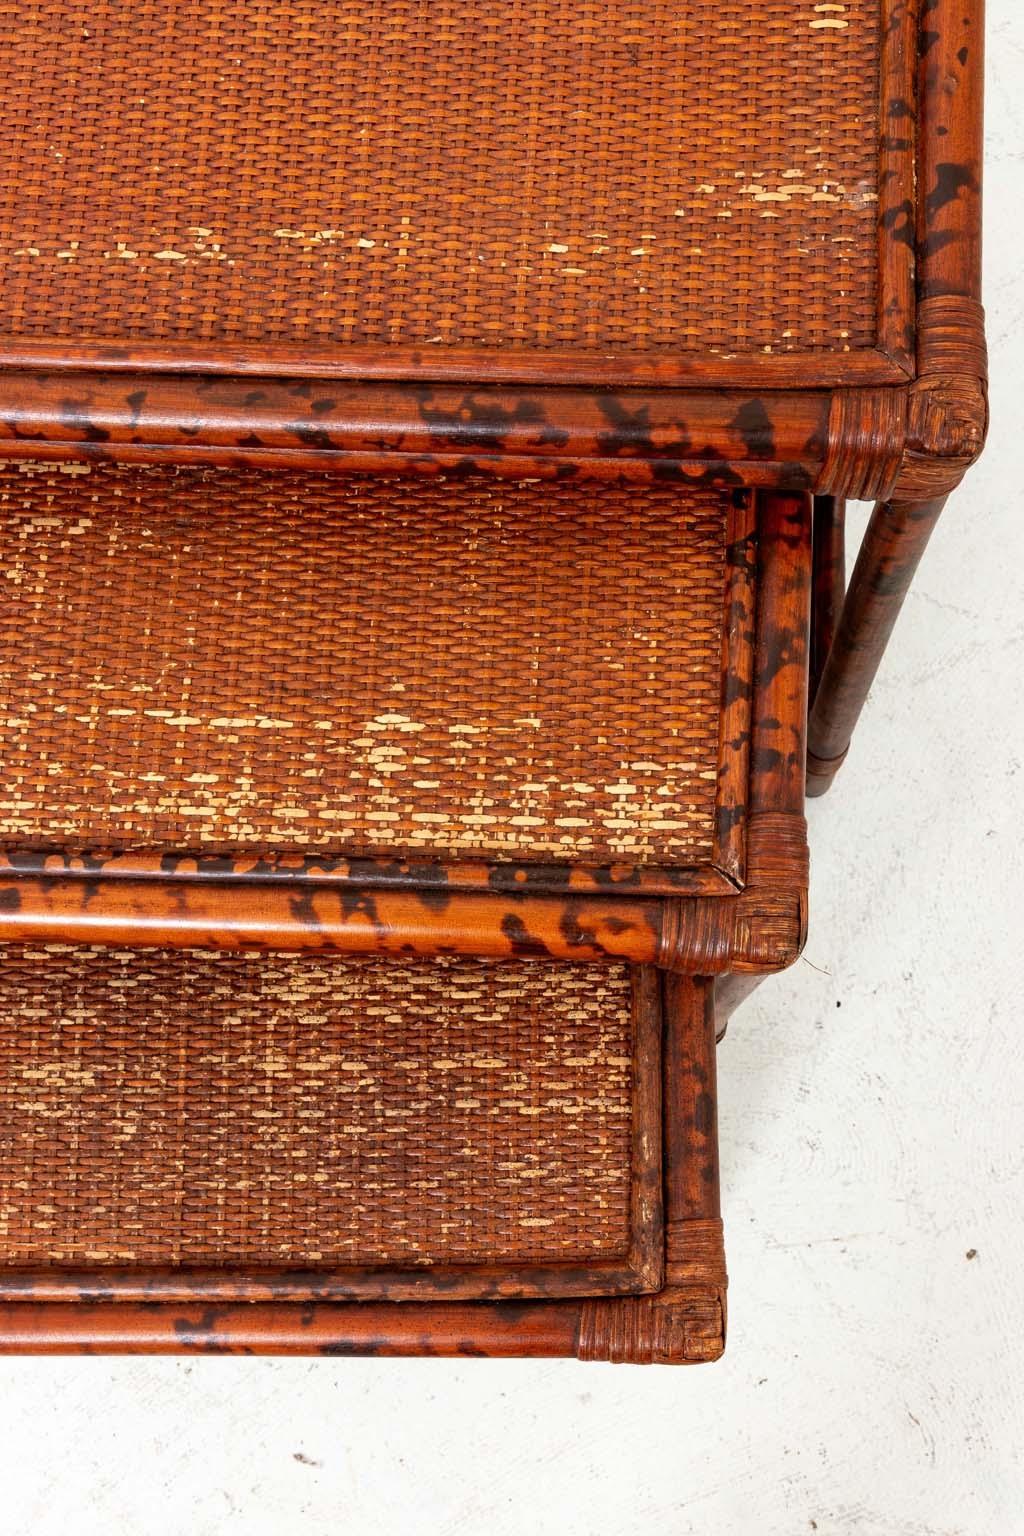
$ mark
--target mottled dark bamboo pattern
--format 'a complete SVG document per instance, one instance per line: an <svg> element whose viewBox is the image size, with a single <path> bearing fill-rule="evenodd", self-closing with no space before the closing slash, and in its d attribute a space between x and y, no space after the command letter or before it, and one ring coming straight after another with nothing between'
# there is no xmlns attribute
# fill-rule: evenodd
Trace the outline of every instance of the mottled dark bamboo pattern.
<svg viewBox="0 0 1024 1536"><path fill-rule="evenodd" d="M587 391L569 388L512 389L484 383L473 387L341 380L175 375L111 369L109 361L102 372L0 371L0 457L25 460L112 462L384 473L483 475L504 479L606 480L625 485L670 482L684 488L778 485L796 490L812 486L824 459L828 441L830 398L824 391L783 394L767 386L754 397L737 389Z"/></svg>
<svg viewBox="0 0 1024 1536"><path fill-rule="evenodd" d="M695 987L690 980L674 976L665 979L664 1140L665 1178L665 1283L660 1295L613 1301L591 1300L583 1305L576 1348L581 1359L636 1363L715 1360L724 1348L726 1321L725 1260L720 1219L714 990L708 983Z"/></svg>
<svg viewBox="0 0 1024 1536"><path fill-rule="evenodd" d="M983 448L987 425L986 360L980 281L983 48L983 3L957 4L952 0L923 0L919 58L919 195L915 209L918 267L917 379L907 392L900 456L894 459L895 437L885 447L891 471L872 490L880 497L857 560L829 654L823 668L808 726L809 792L826 791L848 751L851 737L913 578L945 502Z"/></svg>

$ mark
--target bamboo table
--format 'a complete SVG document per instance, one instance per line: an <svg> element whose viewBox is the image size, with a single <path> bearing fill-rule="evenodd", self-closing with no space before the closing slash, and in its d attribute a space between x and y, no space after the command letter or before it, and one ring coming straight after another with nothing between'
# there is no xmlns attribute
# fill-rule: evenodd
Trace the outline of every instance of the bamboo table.
<svg viewBox="0 0 1024 1536"><path fill-rule="evenodd" d="M0 20L0 509L0 756L0 1348L537 1354L683 1362L722 1351L725 1289L715 1143L714 1035L745 990L798 956L806 928L807 852L802 799L832 782L937 515L982 447L987 415L979 263L982 16L977 0L848 0L843 4L535 0L488 11L468 1L115 5L45 3ZM843 572L845 499L877 500L848 589Z"/></svg>

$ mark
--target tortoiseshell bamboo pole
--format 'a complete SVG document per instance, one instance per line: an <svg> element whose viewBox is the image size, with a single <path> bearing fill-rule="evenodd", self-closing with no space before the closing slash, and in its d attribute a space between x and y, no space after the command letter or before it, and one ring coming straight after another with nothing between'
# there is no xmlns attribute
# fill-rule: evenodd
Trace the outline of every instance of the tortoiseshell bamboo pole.
<svg viewBox="0 0 1024 1536"><path fill-rule="evenodd" d="M857 558L846 599L842 607L835 638L823 670L810 716L806 790L812 797L825 792L845 757L857 722L921 558L947 498L923 502L883 502L876 507Z"/></svg>
<svg viewBox="0 0 1024 1536"><path fill-rule="evenodd" d="M815 497L813 507L812 555L813 563L813 598L811 626L809 695L813 703L835 636L836 626L845 595L846 576L845 565L845 500L829 495Z"/></svg>
<svg viewBox="0 0 1024 1536"><path fill-rule="evenodd" d="M947 498L978 453L985 436L985 354L980 289L982 118L984 14L983 0L929 0L924 9L919 50L920 135L918 157L920 195L917 210L917 377L908 397L907 446L892 493L876 505L851 580L833 644L817 690L808 729L808 794L823 794L841 764L911 582Z"/></svg>

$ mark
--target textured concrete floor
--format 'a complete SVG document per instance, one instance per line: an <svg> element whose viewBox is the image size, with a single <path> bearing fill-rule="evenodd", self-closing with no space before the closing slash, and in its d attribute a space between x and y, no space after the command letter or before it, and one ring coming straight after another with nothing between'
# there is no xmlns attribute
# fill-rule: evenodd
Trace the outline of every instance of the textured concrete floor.
<svg viewBox="0 0 1024 1536"><path fill-rule="evenodd" d="M1024 11L1019 0L990 0L988 254L994 417L989 454L950 510L928 557L836 798L812 805L813 921L805 962L770 985L736 1017L720 1055L724 1192L732 1288L730 1350L718 1366L688 1371L516 1363L21 1360L0 1362L0 1536L110 1536L114 1533L375 1536L627 1536L656 1530L674 1536L1016 1536L1024 1531L1024 1100L1021 816L1024 744L1024 605L1021 597L1024 362Z"/></svg>

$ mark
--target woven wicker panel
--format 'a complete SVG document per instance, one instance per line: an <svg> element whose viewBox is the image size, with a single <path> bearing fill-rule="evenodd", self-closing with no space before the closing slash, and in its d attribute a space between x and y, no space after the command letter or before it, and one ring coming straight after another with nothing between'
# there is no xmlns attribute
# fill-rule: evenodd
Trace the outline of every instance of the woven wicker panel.
<svg viewBox="0 0 1024 1536"><path fill-rule="evenodd" d="M0 330L21 336L509 345L652 351L844 350L874 343L880 0L823 5L786 0L524 0L489 6L474 0L236 0L41 0L31 5L0 4L0 52L6 73L0 108L0 259L4 278Z"/></svg>
<svg viewBox="0 0 1024 1536"><path fill-rule="evenodd" d="M156 847L226 853L278 848L374 856L396 852L690 866L711 853L717 769L726 494L665 489L606 489L104 467L83 472L6 470L0 476L0 837L9 847L119 850Z"/></svg>
<svg viewBox="0 0 1024 1536"><path fill-rule="evenodd" d="M369 1263L572 1260L622 1255L629 1241L632 1113L631 981L628 969L440 960L408 963L377 959L324 962L237 954L131 952L57 947L0 951L0 1265L96 1264L322 1266Z"/></svg>

